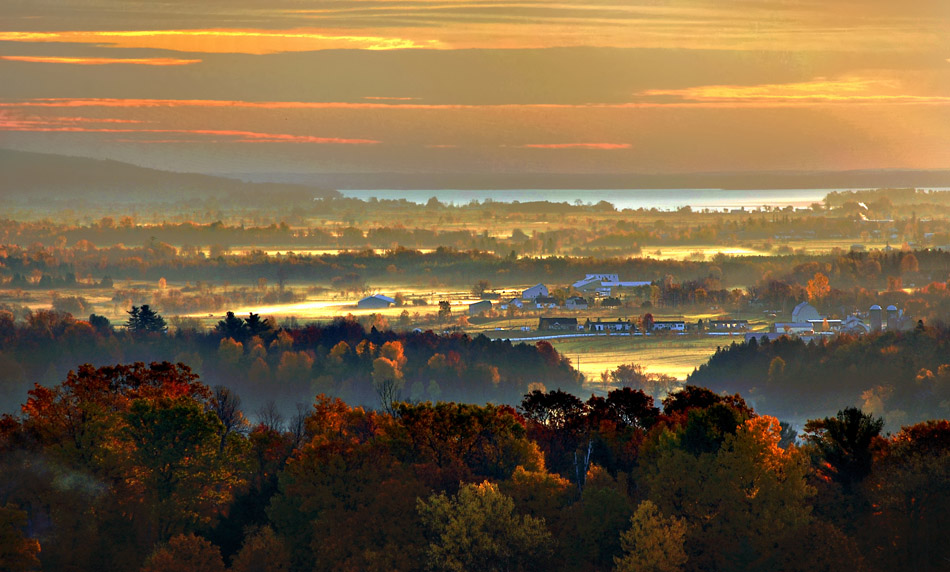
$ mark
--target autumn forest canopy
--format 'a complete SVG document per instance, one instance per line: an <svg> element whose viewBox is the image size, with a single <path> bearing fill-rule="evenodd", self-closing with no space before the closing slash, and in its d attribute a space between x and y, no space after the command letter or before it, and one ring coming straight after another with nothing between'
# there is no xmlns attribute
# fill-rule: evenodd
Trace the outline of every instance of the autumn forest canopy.
<svg viewBox="0 0 950 572"><path fill-rule="evenodd" d="M950 428L944 420L919 423L887 436L880 419L852 407L807 423L800 434L770 416L759 415L738 395L722 395L691 385L658 403L641 391L624 388L583 400L561 390L532 390L517 407L446 402L398 402L386 411L355 407L323 395L289 419L273 413L251 424L237 393L222 386L208 387L186 365L159 362L102 367L82 366L57 385L32 389L20 416L4 416L0 428L0 463L3 469L0 550L8 569L213 570L365 570L369 569L570 570L793 570L935 568L945 559L939 538L947 524L946 496L931 476L946 473L950 459Z"/></svg>

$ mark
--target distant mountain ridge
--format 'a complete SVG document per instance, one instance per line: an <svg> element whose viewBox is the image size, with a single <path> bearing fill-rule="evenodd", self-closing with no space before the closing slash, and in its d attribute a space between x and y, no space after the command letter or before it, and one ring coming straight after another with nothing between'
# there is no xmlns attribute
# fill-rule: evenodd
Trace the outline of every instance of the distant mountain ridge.
<svg viewBox="0 0 950 572"><path fill-rule="evenodd" d="M443 189L466 190L547 189L702 189L741 190L824 189L854 189L920 187L926 188L945 187L950 188L950 169L942 170L873 170L794 172L733 172L666 174L619 173L591 174L555 173L237 173L230 175L249 181L264 181L319 185L340 190L414 190Z"/></svg>
<svg viewBox="0 0 950 572"><path fill-rule="evenodd" d="M20 151L0 148L0 198L59 199L89 198L117 202L160 203L190 199L218 198L228 200L259 199L263 196L285 195L298 198L339 197L338 191L295 183L269 182L248 182L233 178L202 174L172 172L142 167L118 161Z"/></svg>

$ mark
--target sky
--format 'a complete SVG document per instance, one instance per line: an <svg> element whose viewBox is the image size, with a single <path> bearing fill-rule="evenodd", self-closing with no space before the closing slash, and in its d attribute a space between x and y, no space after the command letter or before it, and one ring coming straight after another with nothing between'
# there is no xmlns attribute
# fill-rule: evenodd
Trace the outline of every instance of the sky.
<svg viewBox="0 0 950 572"><path fill-rule="evenodd" d="M652 173L950 168L950 0L929 0L539 0L162 0L3 0L0 11L0 147L121 160L152 167L192 172Z"/></svg>

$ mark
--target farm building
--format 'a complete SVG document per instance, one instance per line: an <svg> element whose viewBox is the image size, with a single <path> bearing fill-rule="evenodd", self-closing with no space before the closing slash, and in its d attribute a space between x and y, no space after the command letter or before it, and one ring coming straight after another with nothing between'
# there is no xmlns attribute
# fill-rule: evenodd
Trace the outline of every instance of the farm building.
<svg viewBox="0 0 950 572"><path fill-rule="evenodd" d="M856 316L851 315L847 317L842 323L840 329L841 333L845 333L861 335L869 333L869 328L865 322Z"/></svg>
<svg viewBox="0 0 950 572"><path fill-rule="evenodd" d="M492 307L492 302L488 300L482 300L468 305L468 310L470 316L475 316L483 312L491 311Z"/></svg>
<svg viewBox="0 0 950 572"><path fill-rule="evenodd" d="M684 332L686 331L686 325L684 320L675 320L671 321L653 321L653 331L661 331Z"/></svg>
<svg viewBox="0 0 950 572"><path fill-rule="evenodd" d="M813 333L814 329L813 325L809 322L777 322L771 325L771 331L780 334L796 335L799 334L809 334Z"/></svg>
<svg viewBox="0 0 950 572"><path fill-rule="evenodd" d="M802 323L812 320L820 320L824 317L819 314L816 308L806 302L802 302L793 309L791 322Z"/></svg>
<svg viewBox="0 0 950 572"><path fill-rule="evenodd" d="M565 308L571 310L584 310L588 309L588 304L587 300L583 298L578 296L568 297L565 303Z"/></svg>
<svg viewBox="0 0 950 572"><path fill-rule="evenodd" d="M786 336L790 335L782 332L750 332L745 334L745 342L747 343L754 338L760 344L766 339L770 341L774 341ZM816 336L810 335L796 336L806 343L818 337Z"/></svg>
<svg viewBox="0 0 950 572"><path fill-rule="evenodd" d="M833 332L837 332L841 330L842 322L840 319L827 319L814 320L807 320L812 325L814 332L822 332L826 331Z"/></svg>
<svg viewBox="0 0 950 572"><path fill-rule="evenodd" d="M543 284L538 284L527 289L522 292L522 299L527 300L532 300L541 296L545 297L549 296L549 291L547 287Z"/></svg>
<svg viewBox="0 0 950 572"><path fill-rule="evenodd" d="M588 331L595 332L626 332L635 331L636 329L630 321L621 318L613 321L602 321L599 319L595 322L587 320L585 327Z"/></svg>
<svg viewBox="0 0 950 572"><path fill-rule="evenodd" d="M586 293L596 293L603 296L610 296L613 288L632 288L651 285L650 281L620 281L618 274L587 274L585 278L572 284L573 289Z"/></svg>
<svg viewBox="0 0 950 572"><path fill-rule="evenodd" d="M537 309L553 309L558 307L558 302L556 298L548 296L539 296L534 299L534 301Z"/></svg>
<svg viewBox="0 0 950 572"><path fill-rule="evenodd" d="M542 318L539 318L538 331L574 331L578 330L577 318L556 317L552 318Z"/></svg>
<svg viewBox="0 0 950 572"><path fill-rule="evenodd" d="M519 309L523 308L523 303L520 298L513 298L503 303L499 306L501 310L507 310L509 306L515 307L515 308Z"/></svg>
<svg viewBox="0 0 950 572"><path fill-rule="evenodd" d="M749 325L748 320L726 319L722 319L718 320L709 320L707 323L707 329L710 331L743 331L748 330Z"/></svg>
<svg viewBox="0 0 950 572"><path fill-rule="evenodd" d="M384 309L395 303L394 299L380 294L376 294L359 300L357 304L357 308L362 309Z"/></svg>

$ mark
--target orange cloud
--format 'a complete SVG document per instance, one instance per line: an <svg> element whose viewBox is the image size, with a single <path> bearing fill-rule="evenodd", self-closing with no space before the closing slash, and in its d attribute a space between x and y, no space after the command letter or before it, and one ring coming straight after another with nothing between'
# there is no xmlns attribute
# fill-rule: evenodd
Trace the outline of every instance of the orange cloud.
<svg viewBox="0 0 950 572"><path fill-rule="evenodd" d="M333 35L307 29L296 29L281 31L246 29L200 29L196 30L150 30L98 31L19 32L0 32L0 41L21 42L56 42L105 44L122 48L146 48L208 53L223 53L266 54L295 51L307 51L329 49L354 49L377 50L432 48L440 47L438 42L426 40L417 41L406 38L358 35Z"/></svg>
<svg viewBox="0 0 950 572"><path fill-rule="evenodd" d="M632 145L625 143L620 144L616 143L562 143L558 144L531 144L521 145L520 148L543 149L583 149L606 150L631 149Z"/></svg>
<svg viewBox="0 0 950 572"><path fill-rule="evenodd" d="M132 64L138 65L161 66L173 66L186 65L199 63L203 60L197 59L153 58L97 58L63 57L17 56L0 56L1 60L36 63L43 63L87 65Z"/></svg>
<svg viewBox="0 0 950 572"><path fill-rule="evenodd" d="M943 104L950 103L950 96L919 95L903 93L901 82L877 78L847 77L838 79L817 78L811 81L785 84L739 85L711 85L669 90L646 90L637 95L648 97L673 97L693 102L708 103L758 103L773 104L822 103L880 103Z"/></svg>
<svg viewBox="0 0 950 572"><path fill-rule="evenodd" d="M5 118L0 118L0 129L12 132L45 132L78 133L145 134L174 134L222 136L232 138L232 142L249 143L302 143L352 145L369 145L380 144L379 140L342 138L273 133L266 133L237 130L179 129L139 129L95 128L75 126L59 126L46 124L36 121L27 121Z"/></svg>

